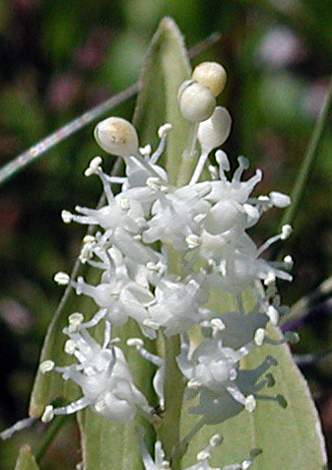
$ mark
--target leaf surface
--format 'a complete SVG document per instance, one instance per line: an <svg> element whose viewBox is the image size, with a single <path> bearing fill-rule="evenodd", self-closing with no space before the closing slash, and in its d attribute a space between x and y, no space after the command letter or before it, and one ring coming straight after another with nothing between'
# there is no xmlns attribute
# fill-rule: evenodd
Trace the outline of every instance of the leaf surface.
<svg viewBox="0 0 332 470"><path fill-rule="evenodd" d="M207 444L211 436L215 433L219 433L225 437L222 445L213 452L213 465L218 466L242 461L248 456L251 449L260 448L264 452L256 458L253 470L322 470L326 468L326 456L323 437L318 416L307 384L293 360L288 345L282 345L276 346L264 345L251 353L246 359L244 364L246 368L254 368L262 362L268 354L277 359L278 365L271 369L277 384L272 388L264 389L262 393L275 396L280 393L286 398L288 405L286 409L282 409L277 403L269 401L258 401L256 410L252 413L245 411L221 424L207 426L191 441L188 452L184 458L184 467L193 463L198 449L203 449ZM198 418L186 416L183 421L183 431L187 431ZM270 328L270 336L278 339L282 336L277 328Z"/></svg>
<svg viewBox="0 0 332 470"><path fill-rule="evenodd" d="M32 455L30 447L27 445L23 445L25 446L22 446L19 452L19 456L16 463L15 468L15 470L39 470L39 468L33 455Z"/></svg>

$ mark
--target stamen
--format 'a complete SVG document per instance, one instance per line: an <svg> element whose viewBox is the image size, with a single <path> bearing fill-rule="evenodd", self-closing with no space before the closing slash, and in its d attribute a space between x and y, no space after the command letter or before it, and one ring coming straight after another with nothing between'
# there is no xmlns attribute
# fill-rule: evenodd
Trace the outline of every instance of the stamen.
<svg viewBox="0 0 332 470"><path fill-rule="evenodd" d="M169 123L165 123L165 124L159 127L158 131L158 135L160 139L164 139L168 134L172 128L172 125Z"/></svg>
<svg viewBox="0 0 332 470"><path fill-rule="evenodd" d="M266 313L270 320L271 324L275 326L278 324L279 318L279 313L275 307L272 306L274 305L270 305L268 308Z"/></svg>
<svg viewBox="0 0 332 470"><path fill-rule="evenodd" d="M76 342L74 340L70 339L65 342L64 350L67 354L72 355L75 353L77 346Z"/></svg>
<svg viewBox="0 0 332 470"><path fill-rule="evenodd" d="M290 270L292 270L294 263L292 257L290 255L286 255L288 256L285 256L283 262L284 260L284 265L285 269Z"/></svg>
<svg viewBox="0 0 332 470"><path fill-rule="evenodd" d="M263 344L265 337L266 333L264 329L262 328L258 328L255 333L254 340L254 341L257 346L261 346Z"/></svg>
<svg viewBox="0 0 332 470"><path fill-rule="evenodd" d="M66 273L59 271L61 272L56 273L54 277L54 280L57 284L62 285L68 285L70 281L70 276Z"/></svg>
<svg viewBox="0 0 332 470"><path fill-rule="evenodd" d="M43 414L41 418L41 421L45 423L47 423L51 421L54 417L54 409L52 405L47 405L49 406L46 406Z"/></svg>
<svg viewBox="0 0 332 470"><path fill-rule="evenodd" d="M45 360L40 364L39 369L42 374L44 374L48 372L53 370L55 366L55 363L53 361L49 360Z"/></svg>
<svg viewBox="0 0 332 470"><path fill-rule="evenodd" d="M88 168L85 170L84 175L88 177L95 173L99 170L102 163L102 158L98 156L94 158L93 158L90 163Z"/></svg>
<svg viewBox="0 0 332 470"><path fill-rule="evenodd" d="M152 149L150 145L148 143L146 146L139 148L139 151L142 156L146 158L150 157Z"/></svg>
<svg viewBox="0 0 332 470"><path fill-rule="evenodd" d="M282 230L281 236L281 240L286 240L291 234L293 230L291 226L292 225L287 224L285 225L283 225Z"/></svg>
<svg viewBox="0 0 332 470"><path fill-rule="evenodd" d="M193 249L198 247L200 244L200 237L194 234L192 234L188 236L187 235L186 239L185 239L189 249Z"/></svg>
<svg viewBox="0 0 332 470"><path fill-rule="evenodd" d="M61 217L64 223L68 224L72 222L73 218L73 215L67 210L62 210L61 215Z"/></svg>
<svg viewBox="0 0 332 470"><path fill-rule="evenodd" d="M202 384L198 379L194 378L193 378L188 381L187 386L190 389L196 389L201 387L202 385Z"/></svg>
<svg viewBox="0 0 332 470"><path fill-rule="evenodd" d="M256 407L256 401L254 396L253 395L249 395L249 396L245 398L245 407L248 412L253 412Z"/></svg>

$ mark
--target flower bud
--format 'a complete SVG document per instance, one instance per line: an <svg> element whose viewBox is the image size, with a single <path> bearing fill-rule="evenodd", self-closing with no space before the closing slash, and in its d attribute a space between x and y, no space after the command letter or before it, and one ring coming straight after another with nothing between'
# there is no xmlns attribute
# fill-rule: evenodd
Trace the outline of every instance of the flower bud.
<svg viewBox="0 0 332 470"><path fill-rule="evenodd" d="M225 142L228 137L230 133L232 120L227 108L217 106L215 109L211 117L208 119L200 123L198 130L198 139L200 143L202 152L204 154L208 154L212 150L220 146Z"/></svg>
<svg viewBox="0 0 332 470"><path fill-rule="evenodd" d="M188 79L187 81L183 82L179 89L178 98L181 113L186 120L195 123L199 123L209 118L212 114L216 106L216 101L214 96L210 89L199 83Z"/></svg>
<svg viewBox="0 0 332 470"><path fill-rule="evenodd" d="M223 66L216 62L204 62L195 67L192 75L192 79L205 86L209 88L215 97L219 95L223 90L226 82L227 76L226 72Z"/></svg>
<svg viewBox="0 0 332 470"><path fill-rule="evenodd" d="M137 156L139 143L136 130L131 123L124 119L116 117L110 117L98 123L94 131L94 136L98 144L102 149L111 154L124 157L127 156Z"/></svg>

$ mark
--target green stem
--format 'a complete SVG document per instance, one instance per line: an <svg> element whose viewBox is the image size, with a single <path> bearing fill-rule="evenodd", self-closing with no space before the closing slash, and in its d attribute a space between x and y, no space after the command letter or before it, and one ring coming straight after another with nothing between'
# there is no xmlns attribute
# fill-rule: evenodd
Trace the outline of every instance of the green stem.
<svg viewBox="0 0 332 470"><path fill-rule="evenodd" d="M67 419L68 421L68 416L64 415L60 415L55 418L49 425L47 430L40 441L38 448L34 452L35 458L38 464L45 454L51 442L60 429L64 424Z"/></svg>
<svg viewBox="0 0 332 470"><path fill-rule="evenodd" d="M176 358L180 353L180 336L176 335L165 339L165 412L163 416L163 421L158 432L159 438L161 439L167 460L171 461L172 470L179 470L181 467L181 461L182 455L177 454L172 458L175 449L178 448L180 440L180 425L181 413L185 383L182 375L177 365Z"/></svg>
<svg viewBox="0 0 332 470"><path fill-rule="evenodd" d="M194 164L196 160L195 149L196 139L197 141L198 123L192 123L189 128L189 130L186 147L183 153L179 170L176 187L180 187L188 183L191 177L193 170Z"/></svg>
<svg viewBox="0 0 332 470"><path fill-rule="evenodd" d="M323 133L323 131L327 121L329 110L332 100L332 77L330 81L327 95L319 116L317 120L310 140L306 152L304 159L301 165L300 170L291 194L292 203L285 212L281 222L281 226L285 224L290 224L293 220L301 199L309 174L311 168L314 161L319 143Z"/></svg>
<svg viewBox="0 0 332 470"><path fill-rule="evenodd" d="M186 451L189 443L192 439L202 428L206 423L204 418L203 418L198 421L195 424L189 431L187 434L181 441L178 445L174 452L174 456L178 455L182 457Z"/></svg>

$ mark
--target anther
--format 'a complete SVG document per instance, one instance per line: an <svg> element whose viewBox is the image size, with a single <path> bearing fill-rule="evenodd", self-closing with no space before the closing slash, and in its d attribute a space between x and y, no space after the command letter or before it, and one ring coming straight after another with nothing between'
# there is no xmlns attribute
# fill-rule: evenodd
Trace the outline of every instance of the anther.
<svg viewBox="0 0 332 470"><path fill-rule="evenodd" d="M55 363L53 361L49 360L45 360L40 364L39 369L42 374L44 374L48 372L53 370L55 365Z"/></svg>
<svg viewBox="0 0 332 470"><path fill-rule="evenodd" d="M64 223L68 223L67 224L72 222L73 218L72 214L68 211L66 210L62 210L61 215L61 217Z"/></svg>
<svg viewBox="0 0 332 470"><path fill-rule="evenodd" d="M59 272L55 274L54 279L55 282L60 285L68 285L70 281L70 277L67 273L61 272Z"/></svg>
<svg viewBox="0 0 332 470"><path fill-rule="evenodd" d="M166 123L159 127L158 131L158 135L160 139L161 139L167 136L167 135L172 128L172 125L170 123Z"/></svg>
<svg viewBox="0 0 332 470"><path fill-rule="evenodd" d="M41 421L45 423L47 423L51 421L54 417L54 409L52 405L47 405L49 406L46 406L43 414L41 418Z"/></svg>

